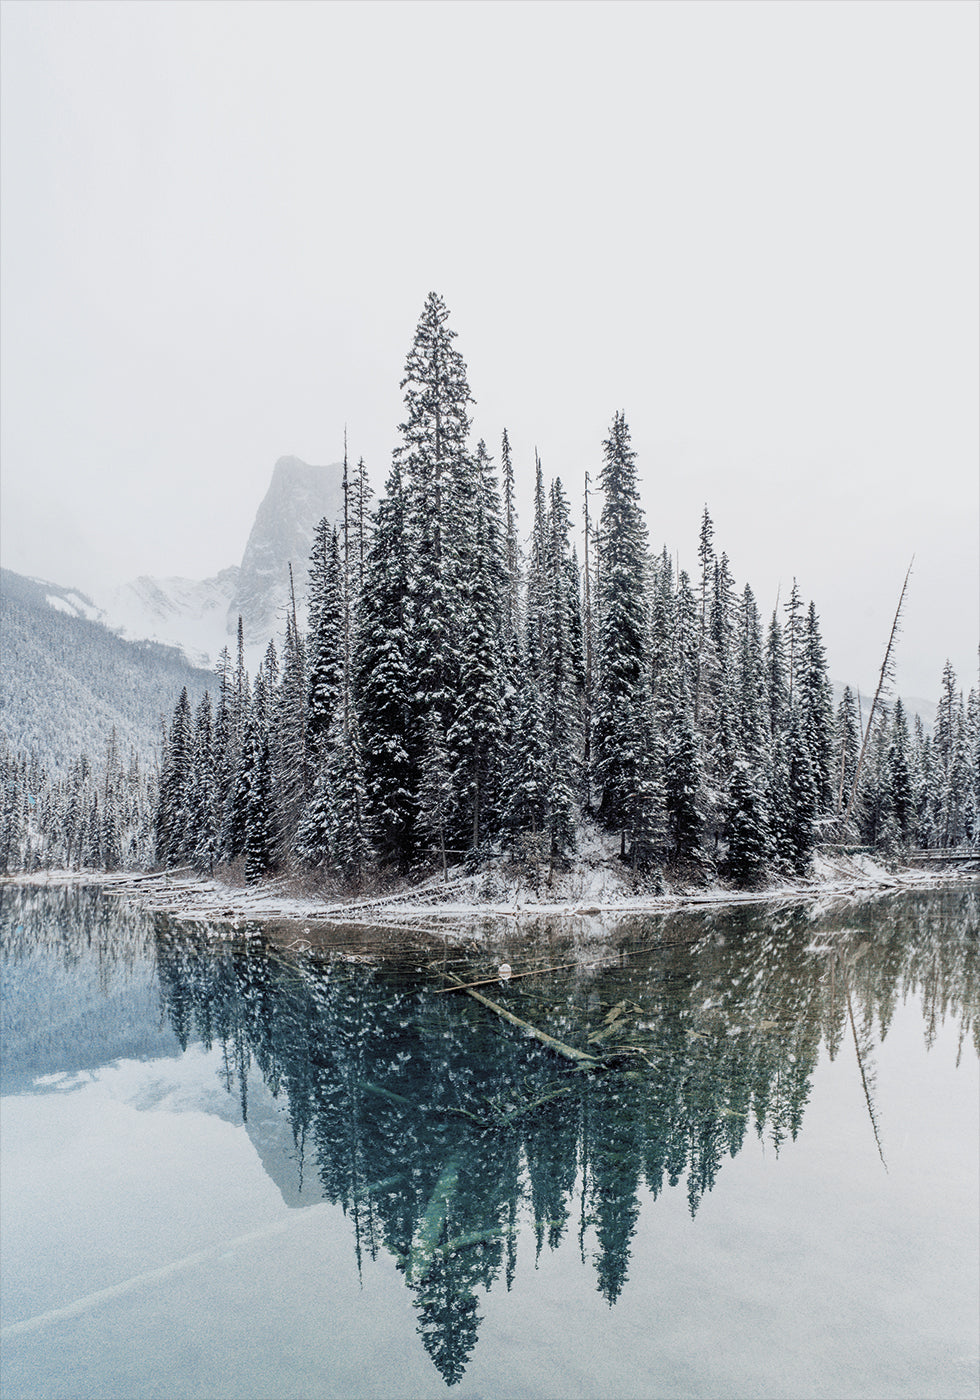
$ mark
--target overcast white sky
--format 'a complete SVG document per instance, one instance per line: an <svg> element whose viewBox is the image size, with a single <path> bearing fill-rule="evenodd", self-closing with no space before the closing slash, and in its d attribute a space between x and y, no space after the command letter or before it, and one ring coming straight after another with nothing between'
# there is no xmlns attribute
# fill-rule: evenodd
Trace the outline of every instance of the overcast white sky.
<svg viewBox="0 0 980 1400"><path fill-rule="evenodd" d="M766 614L794 574L820 613L834 677L872 686L907 563L917 555L898 666L904 693L935 698L947 654L968 688L977 669L980 390L978 6L971 3L683 3L63 4L8 0L2 7L2 553L5 566L91 589L144 572L205 577L238 559L277 456L337 461L344 431L381 486L401 415L400 374L427 291L445 296L477 401L474 430L495 450L507 425L521 474L531 476L534 445L577 502L615 410L625 410L637 449L653 543L666 543L693 572L700 513L706 501L738 582L751 581Z"/></svg>

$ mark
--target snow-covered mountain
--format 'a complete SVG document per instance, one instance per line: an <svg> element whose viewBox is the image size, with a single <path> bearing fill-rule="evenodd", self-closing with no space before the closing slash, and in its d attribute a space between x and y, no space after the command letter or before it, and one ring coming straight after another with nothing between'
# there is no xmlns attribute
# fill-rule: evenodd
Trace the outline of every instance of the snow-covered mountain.
<svg viewBox="0 0 980 1400"><path fill-rule="evenodd" d="M212 578L200 582L179 577L157 578L142 576L116 589L104 599L103 619L122 636L128 639L148 639L179 648L193 665L210 666L228 640L228 615L237 591L240 569L231 565Z"/></svg>
<svg viewBox="0 0 980 1400"><path fill-rule="evenodd" d="M289 567L292 563L298 610L305 615L306 579L314 529L323 516L337 522L343 511L343 465L312 466L291 455L277 460L268 490L259 507L239 565L228 566L211 578L199 581L177 577L159 578L144 575L100 598L99 618L128 640L147 639L180 648L192 665L212 666L224 646L234 651L239 615L251 660L262 654L270 638L281 630L289 598Z"/></svg>
<svg viewBox="0 0 980 1400"><path fill-rule="evenodd" d="M281 626L289 599L289 564L293 567L298 607L305 603L305 583L315 527L324 516L335 523L343 514L343 465L311 466L290 455L277 460L267 494L260 505L238 570L237 587L227 613L228 634L236 633L238 615L242 617L246 643L265 643Z"/></svg>
<svg viewBox="0 0 980 1400"><path fill-rule="evenodd" d="M60 772L84 751L94 760L100 759L112 732L125 762L132 748L145 760L154 760L159 746L161 717L168 719L184 686L193 706L212 679L208 673L192 668L180 651L148 641L128 642L105 627L94 601L77 590L0 570L0 633L3 663L0 672L0 736L14 750L37 750L50 772Z"/></svg>

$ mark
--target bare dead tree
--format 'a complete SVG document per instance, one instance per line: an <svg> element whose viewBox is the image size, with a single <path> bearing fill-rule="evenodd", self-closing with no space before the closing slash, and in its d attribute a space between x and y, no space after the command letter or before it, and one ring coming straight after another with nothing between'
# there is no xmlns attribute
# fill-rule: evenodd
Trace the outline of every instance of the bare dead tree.
<svg viewBox="0 0 980 1400"><path fill-rule="evenodd" d="M863 763L877 710L888 691L889 686L894 677L894 648L900 628L900 619L914 560L914 555L906 573L892 625L866 727L864 733L847 806L841 822L842 829L846 827L851 815L859 788Z"/></svg>

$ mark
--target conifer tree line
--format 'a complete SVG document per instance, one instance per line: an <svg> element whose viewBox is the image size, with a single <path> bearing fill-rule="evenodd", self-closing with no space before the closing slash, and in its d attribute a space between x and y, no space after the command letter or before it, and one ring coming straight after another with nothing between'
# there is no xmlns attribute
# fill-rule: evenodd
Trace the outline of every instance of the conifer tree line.
<svg viewBox="0 0 980 1400"><path fill-rule="evenodd" d="M405 413L383 494L373 507L364 461L344 468L343 517L318 523L305 577L297 578L279 649L271 642L255 677L248 677L240 626L237 655L221 655L214 689L193 712L182 694L165 737L155 823L155 859L204 871L239 861L247 881L306 868L349 886L380 876L509 858L538 877L567 865L590 822L609 835L628 867L653 880L665 864L751 886L773 871L807 872L817 842L863 844L890 851L980 842L980 706L975 688L966 701L948 664L934 733L909 723L901 703L875 705L870 730L859 697L848 688L834 710L818 613L796 584L766 620L749 585L738 586L706 506L701 520L695 577L650 546L627 419L617 411L604 442L595 492L586 487L584 555L579 561L568 490L536 460L532 517L526 534L518 524L512 451L506 430L494 455L484 441L471 442L470 386L444 302L432 293L419 320L402 381ZM307 622L301 629L295 590L306 589Z"/></svg>
<svg viewBox="0 0 980 1400"><path fill-rule="evenodd" d="M567 489L536 461L533 515L527 539L518 530L512 452L505 430L495 459L485 441L470 442L470 386L444 302L432 293L423 308L401 382L406 412L383 495L371 513L363 462L345 478L343 519L318 525L308 574L309 622L303 637L291 612L279 660L272 645L253 683L224 657L215 707L193 718L178 705L161 780L158 856L169 863L242 859L248 880L299 863L355 883L373 869L404 871L508 854L539 869L560 867L574 854L584 815L618 838L620 855L637 870L658 870L666 860L714 868L747 886L775 867L805 873L818 838L892 847L967 843L977 839L977 693L965 709L951 672L935 736L910 731L900 702L878 710L852 829L840 830L863 736L856 697L847 690L835 715L817 611L795 584L766 624L750 586L738 587L705 508L695 579L650 549L627 418L616 412L604 444L584 570L577 556Z"/></svg>
<svg viewBox="0 0 980 1400"><path fill-rule="evenodd" d="M49 773L40 754L16 752L0 740L0 874L44 869L95 869L107 871L148 868L156 859L157 780L155 772L142 764L134 751L124 762L113 730L103 756L95 764L84 752L59 776Z"/></svg>

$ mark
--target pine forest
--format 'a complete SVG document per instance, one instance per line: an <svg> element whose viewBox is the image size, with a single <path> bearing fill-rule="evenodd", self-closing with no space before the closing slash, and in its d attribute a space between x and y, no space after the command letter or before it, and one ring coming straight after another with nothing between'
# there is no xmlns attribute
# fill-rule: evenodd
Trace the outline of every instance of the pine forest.
<svg viewBox="0 0 980 1400"><path fill-rule="evenodd" d="M595 483L574 484L574 509L584 508L584 534L573 526L573 490L536 461L531 528L518 524L514 463L506 430L497 445L471 441L470 386L444 301L431 293L419 320L402 379L404 415L383 494L374 501L363 460L345 465L343 518L318 522L311 559L296 562L292 607L254 676L247 674L243 638L219 660L212 689L193 704L185 689L162 728L158 772L110 748L49 774L43 754L1 751L0 869L190 867L255 883L277 874L312 880L319 888L358 891L429 876L508 868L532 886L546 884L573 863L584 842L599 840L639 889L655 891L670 877L756 889L776 876L806 876L817 847L873 848L885 855L980 845L980 696L974 687L966 698L949 663L942 674L936 723L929 731L891 695L891 644L871 703L846 686L835 704L817 608L797 586L765 617L750 584L737 582L705 506L693 578L650 540L626 415L613 413Z"/></svg>

